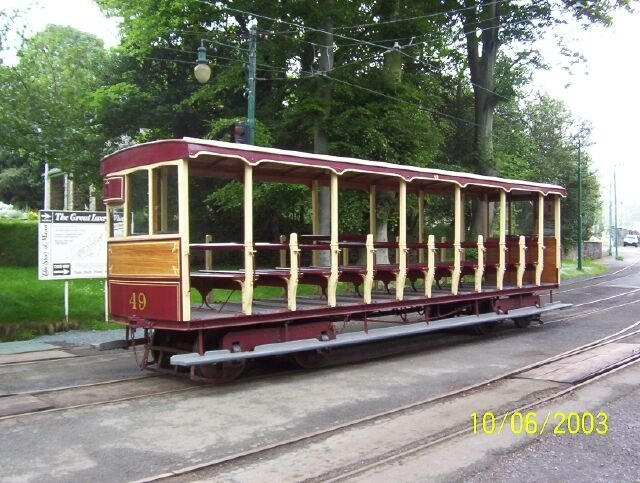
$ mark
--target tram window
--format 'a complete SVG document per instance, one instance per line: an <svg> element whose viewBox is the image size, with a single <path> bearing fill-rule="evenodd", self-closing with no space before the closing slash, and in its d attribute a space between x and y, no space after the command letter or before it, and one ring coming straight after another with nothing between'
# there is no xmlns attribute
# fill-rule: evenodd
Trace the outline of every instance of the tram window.
<svg viewBox="0 0 640 483"><path fill-rule="evenodd" d="M178 224L178 171L177 166L164 166L153 170L154 207L155 211L155 215L153 221L154 233L177 233L179 229Z"/></svg>
<svg viewBox="0 0 640 483"><path fill-rule="evenodd" d="M121 237L125 236L124 209L124 207L114 207L109 209L109 230L110 236L115 237Z"/></svg>
<svg viewBox="0 0 640 483"><path fill-rule="evenodd" d="M148 195L148 170L141 170L129 174L129 189L130 235L145 235L149 233L149 218Z"/></svg>

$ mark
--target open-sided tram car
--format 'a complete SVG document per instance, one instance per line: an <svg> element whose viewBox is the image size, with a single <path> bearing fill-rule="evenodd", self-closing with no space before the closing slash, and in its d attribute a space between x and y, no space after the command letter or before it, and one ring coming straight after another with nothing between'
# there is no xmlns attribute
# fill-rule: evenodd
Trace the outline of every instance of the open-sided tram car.
<svg viewBox="0 0 640 483"><path fill-rule="evenodd" d="M485 331L503 319L512 319L522 328L545 311L564 307L558 302L542 305L538 293L558 288L560 277L560 199L567 194L560 186L347 158L188 138L153 142L125 148L103 159L104 197L108 212L108 296L110 317L127 325L130 335L143 328L144 363L151 358L159 368L190 371L191 376L212 379L228 378L238 373L246 359L279 354L293 354L302 365L313 365L330 348L472 324ZM244 190L243 242L192 240L190 222L194 210L206 209L189 198L190 181L197 177L240 181ZM287 234L271 242L254 240L253 189L257 182L293 183L308 186L312 214L312 234ZM370 211L369 232L359 235L339 233L339 191L349 189L367 193ZM376 241L376 195L393 191L398 216L396 241ZM435 237L425 225L425 199L444 196L452 208L448 237ZM484 217L478 238L467 240L466 209L473 201ZM328 190L330 198L330 233L320 233L319 202L321 189ZM240 251L242 262L234 269L216 267L213 262L222 250ZM282 287L284 296L268 300L253 300L256 286ZM278 266L260 267L255 262L257 253L277 250ZM223 290L241 294L241 300L212 302L211 292ZM417 208L417 229L407 229L408 200ZM392 263L376 263L376 250L388 250ZM299 295L300 285L317 286L317 296ZM357 263L352 253L361 252ZM195 258L205 261L196 267Z"/></svg>

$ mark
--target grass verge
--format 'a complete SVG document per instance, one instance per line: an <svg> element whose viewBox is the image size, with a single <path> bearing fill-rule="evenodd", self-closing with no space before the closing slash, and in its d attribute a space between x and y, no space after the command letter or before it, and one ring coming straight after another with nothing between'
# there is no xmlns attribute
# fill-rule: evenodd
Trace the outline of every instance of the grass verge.
<svg viewBox="0 0 640 483"><path fill-rule="evenodd" d="M21 340L72 328L78 328L99 330L120 327L115 324L104 323L104 305L103 280L69 280L69 323L64 321L64 281L38 281L36 267L0 267L0 340Z"/></svg>
<svg viewBox="0 0 640 483"><path fill-rule="evenodd" d="M561 279L564 280L587 275L592 276L598 275L605 272L608 268L606 266L589 259L583 259L583 270L579 271L577 268L577 261L568 259L562 261Z"/></svg>

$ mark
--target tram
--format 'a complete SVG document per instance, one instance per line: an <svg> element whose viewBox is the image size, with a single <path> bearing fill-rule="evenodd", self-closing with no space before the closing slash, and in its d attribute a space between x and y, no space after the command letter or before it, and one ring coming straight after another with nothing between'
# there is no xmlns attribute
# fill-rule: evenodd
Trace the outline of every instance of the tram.
<svg viewBox="0 0 640 483"><path fill-rule="evenodd" d="M561 258L560 205L567 192L561 186L372 161L189 138L157 141L128 147L103 158L101 166L108 217L108 308L111 318L126 325L131 346L144 344L142 363L216 382L238 376L247 359L287 354L305 368L322 364L331 348L414 335L454 327L473 326L483 333L507 318L524 328L544 312L568 306L552 299L552 292L559 287ZM254 189L261 183L297 184L304 187L311 216L310 233L286 233L274 240L254 240ZM213 240L197 231L190 221L207 208L199 199L190 199L190 191L198 180L213 180L212 189L235 182L242 193L241 240L219 240L212 225ZM369 230L364 233L340 233L340 193L347 190L358 192L368 204ZM377 199L383 194L393 196L394 225L388 240L375 240ZM329 230L320 232L320 191L329 194ZM429 206L449 207L449 211L436 228ZM475 232L471 227L469 212L473 204L482 215ZM278 287L277 296L261 297L261 287ZM549 293L551 302L542 305L541 294ZM144 337L135 337L136 330L143 330ZM235 259L221 254L235 252Z"/></svg>

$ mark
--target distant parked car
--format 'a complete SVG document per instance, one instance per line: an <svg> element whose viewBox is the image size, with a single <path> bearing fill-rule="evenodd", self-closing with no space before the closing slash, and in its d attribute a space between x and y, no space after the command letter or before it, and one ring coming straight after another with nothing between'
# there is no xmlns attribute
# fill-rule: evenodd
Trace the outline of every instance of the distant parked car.
<svg viewBox="0 0 640 483"><path fill-rule="evenodd" d="M626 248L626 246L631 246L638 247L639 245L638 236L636 235L628 235L624 237L623 244Z"/></svg>

